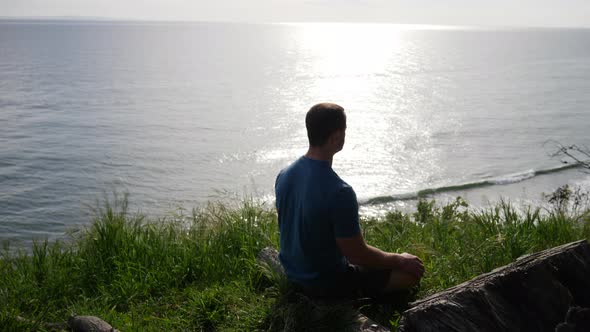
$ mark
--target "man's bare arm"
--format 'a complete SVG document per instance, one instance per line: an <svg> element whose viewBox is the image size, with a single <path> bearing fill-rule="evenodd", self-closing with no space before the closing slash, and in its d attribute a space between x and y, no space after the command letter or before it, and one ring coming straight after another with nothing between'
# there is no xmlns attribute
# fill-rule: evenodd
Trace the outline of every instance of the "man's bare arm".
<svg viewBox="0 0 590 332"><path fill-rule="evenodd" d="M367 244L360 232L357 236L345 238L336 238L337 244L342 254L348 259L350 263L363 266L375 268L389 268L410 274L419 279L421 278L424 272L424 268L423 264L419 258L413 255L406 253L399 254L386 252Z"/></svg>

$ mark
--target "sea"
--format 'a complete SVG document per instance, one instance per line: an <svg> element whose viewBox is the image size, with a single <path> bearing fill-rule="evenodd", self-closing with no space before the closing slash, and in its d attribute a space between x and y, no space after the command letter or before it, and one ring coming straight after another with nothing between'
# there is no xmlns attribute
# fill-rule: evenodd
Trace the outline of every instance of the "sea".
<svg viewBox="0 0 590 332"><path fill-rule="evenodd" d="M564 184L590 190L590 175L582 169L567 167L566 159L552 156L560 144L586 146L590 139L590 29L502 28L346 23L244 24L231 23L45 20L4 20L0 21L0 242L27 247L32 240L59 239L69 232L90 225L93 209L115 194L129 193L130 210L157 219L205 206L211 202L253 199L272 208L276 173L306 152L307 142L304 120L308 108L319 102L334 102L344 106L348 119L346 145L334 158L333 169L356 190L362 215L377 216L393 210L412 210L420 192L443 204L461 196L475 209L485 209L501 199L517 205L540 204L546 195Z"/></svg>

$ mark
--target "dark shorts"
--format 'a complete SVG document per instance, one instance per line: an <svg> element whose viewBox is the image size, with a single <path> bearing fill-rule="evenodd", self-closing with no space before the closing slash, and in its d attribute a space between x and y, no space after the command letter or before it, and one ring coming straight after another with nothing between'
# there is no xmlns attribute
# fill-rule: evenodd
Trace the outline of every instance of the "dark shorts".
<svg viewBox="0 0 590 332"><path fill-rule="evenodd" d="M328 285L320 287L299 286L306 295L313 297L356 299L366 297L376 297L383 294L391 273L391 269L373 269L351 264L349 264L347 270L336 277L334 281Z"/></svg>

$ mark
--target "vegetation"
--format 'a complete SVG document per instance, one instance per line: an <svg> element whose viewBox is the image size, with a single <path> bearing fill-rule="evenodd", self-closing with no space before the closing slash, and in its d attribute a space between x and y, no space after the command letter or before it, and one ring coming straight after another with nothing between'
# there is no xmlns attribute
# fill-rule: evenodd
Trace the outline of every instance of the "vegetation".
<svg viewBox="0 0 590 332"><path fill-rule="evenodd" d="M72 314L100 316L121 331L267 331L344 330L352 318L349 308L311 303L290 289L287 282L256 263L256 255L265 246L279 246L275 212L266 205L246 201L234 207L216 203L188 214L184 210L163 220L153 220L127 212L127 196L105 202L88 228L69 234L67 239L53 243L37 242L29 252L11 250L6 246L0 260L0 325L6 330L44 330L47 322L61 322ZM579 239L590 239L590 215L585 194L563 187L548 197L548 207L515 207L506 201L480 211L472 209L460 197L450 204L439 206L433 201L421 200L413 214L394 212L380 219L363 220L363 231L368 242L385 250L414 253L423 258L427 271L417 295L422 297L457 284L515 260L519 256ZM400 313L390 310L385 315L388 324L395 326Z"/></svg>
<svg viewBox="0 0 590 332"><path fill-rule="evenodd" d="M575 165L584 169L587 171L590 169L590 148L585 145L579 145L575 144L569 145L564 145L554 140L550 140L545 143L553 146L554 151L549 155L553 158L559 158L562 163L566 164Z"/></svg>

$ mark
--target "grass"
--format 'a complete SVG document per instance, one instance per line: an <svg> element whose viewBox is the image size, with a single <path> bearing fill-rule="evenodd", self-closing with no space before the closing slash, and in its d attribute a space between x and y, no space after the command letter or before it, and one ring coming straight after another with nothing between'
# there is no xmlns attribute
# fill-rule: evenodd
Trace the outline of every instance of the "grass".
<svg viewBox="0 0 590 332"><path fill-rule="evenodd" d="M348 307L310 303L289 288L287 283L257 264L255 255L266 246L279 246L275 211L268 206L247 200L234 207L216 203L190 213L182 211L165 219L153 220L139 214L129 214L127 208L128 197L124 196L105 202L95 212L96 216L86 229L70 233L66 239L56 242L36 242L28 252L4 249L0 263L0 326L9 331L45 330L48 322L63 322L72 314L100 316L121 331L291 331L345 330L350 323L352 313ZM580 239L590 239L590 219L588 205L571 195L551 195L549 207L514 207L508 202L502 202L483 210L472 209L461 198L441 207L433 201L421 200L412 214L393 212L382 218L363 220L363 231L367 242L385 250L418 254L425 262L427 273L416 296L423 297L457 284L515 260L518 256ZM395 327L399 313L392 310L385 313L385 320Z"/></svg>

